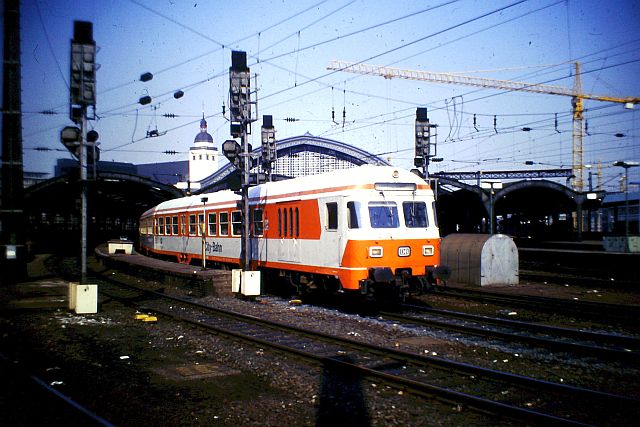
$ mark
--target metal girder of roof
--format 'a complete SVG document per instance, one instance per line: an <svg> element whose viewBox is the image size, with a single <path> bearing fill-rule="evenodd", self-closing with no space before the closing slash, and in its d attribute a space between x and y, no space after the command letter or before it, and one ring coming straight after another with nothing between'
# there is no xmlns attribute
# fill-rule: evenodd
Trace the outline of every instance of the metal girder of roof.
<svg viewBox="0 0 640 427"><path fill-rule="evenodd" d="M497 179L521 179L565 177L569 177L572 176L572 169L543 169L541 170L529 170L507 171L486 171L464 172L439 172L430 174L432 178L449 178L463 181L468 180Z"/></svg>

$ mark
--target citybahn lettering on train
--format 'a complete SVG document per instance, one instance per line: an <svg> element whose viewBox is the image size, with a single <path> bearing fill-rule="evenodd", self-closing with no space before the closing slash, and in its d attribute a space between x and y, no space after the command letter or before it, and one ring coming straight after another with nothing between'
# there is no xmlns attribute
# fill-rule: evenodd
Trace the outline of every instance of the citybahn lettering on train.
<svg viewBox="0 0 640 427"><path fill-rule="evenodd" d="M206 253L211 253L209 254L216 253L222 253L223 251L223 245L215 241L210 243L208 242L205 243L205 249Z"/></svg>

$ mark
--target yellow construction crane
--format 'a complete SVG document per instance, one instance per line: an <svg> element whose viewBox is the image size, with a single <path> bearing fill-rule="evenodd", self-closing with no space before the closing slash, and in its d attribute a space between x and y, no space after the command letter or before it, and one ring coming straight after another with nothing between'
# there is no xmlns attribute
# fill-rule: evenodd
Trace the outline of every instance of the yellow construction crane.
<svg viewBox="0 0 640 427"><path fill-rule="evenodd" d="M329 63L326 69L331 70L380 76L390 79L395 78L443 83L515 91L522 91L542 94L568 96L572 98L573 116L573 140L572 167L574 176L573 187L575 191L583 191L583 149L584 121L583 117L584 109L583 100L586 99L625 104L625 108L632 108L636 104L640 102L640 98L636 97L621 98L606 96L600 96L582 93L580 64L575 62L575 80L573 89L559 86L465 76L455 74L425 71L407 70L397 68L334 60Z"/></svg>

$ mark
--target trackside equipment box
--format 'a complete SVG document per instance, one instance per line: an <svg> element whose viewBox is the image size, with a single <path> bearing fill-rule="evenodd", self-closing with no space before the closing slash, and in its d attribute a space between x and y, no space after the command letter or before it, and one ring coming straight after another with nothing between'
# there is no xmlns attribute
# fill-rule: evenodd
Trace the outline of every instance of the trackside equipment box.
<svg viewBox="0 0 640 427"><path fill-rule="evenodd" d="M491 285L504 285L519 284L519 257L517 248L511 237L501 234L490 235L486 234L451 234L441 240L441 264L449 267L451 271L450 281L455 282L482 286Z"/></svg>
<svg viewBox="0 0 640 427"><path fill-rule="evenodd" d="M260 284L261 278L260 271L243 271L239 269L234 269L232 272L232 292L236 293L240 292L242 295L249 296L260 296Z"/></svg>
<svg viewBox="0 0 640 427"><path fill-rule="evenodd" d="M81 284L73 282L69 284L69 309L73 311L77 314L90 314L97 313L98 291L98 285L90 284L92 285L81 285Z"/></svg>

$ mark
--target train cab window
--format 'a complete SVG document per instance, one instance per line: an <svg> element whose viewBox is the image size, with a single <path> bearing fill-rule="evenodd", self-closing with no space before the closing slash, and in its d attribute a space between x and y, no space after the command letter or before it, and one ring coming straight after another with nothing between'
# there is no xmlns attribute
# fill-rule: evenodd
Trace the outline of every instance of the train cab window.
<svg viewBox="0 0 640 427"><path fill-rule="evenodd" d="M220 236L228 236L229 234L229 216L228 212L220 212L219 217L220 232Z"/></svg>
<svg viewBox="0 0 640 427"><path fill-rule="evenodd" d="M347 218L348 228L353 229L360 228L360 202L349 201L347 204L347 208L348 214Z"/></svg>
<svg viewBox="0 0 640 427"><path fill-rule="evenodd" d="M171 231L172 227L171 217L166 217L165 220L165 234L167 235L171 235Z"/></svg>
<svg viewBox="0 0 640 427"><path fill-rule="evenodd" d="M202 236L203 232L206 232L205 225L205 217L204 213L202 214L198 214L198 221L197 234L198 236Z"/></svg>
<svg viewBox="0 0 640 427"><path fill-rule="evenodd" d="M398 210L395 202L377 201L375 202L369 202L368 207L371 227L376 228L399 228L399 223Z"/></svg>
<svg viewBox="0 0 640 427"><path fill-rule="evenodd" d="M256 236L262 236L264 233L263 210L261 208L257 208L253 210L253 235Z"/></svg>
<svg viewBox="0 0 640 427"><path fill-rule="evenodd" d="M241 211L232 211L232 217L231 215L232 225L232 235L235 236L240 236L242 233L242 215Z"/></svg>
<svg viewBox="0 0 640 427"><path fill-rule="evenodd" d="M194 214L190 215L189 216L189 235L196 235L197 230L196 215Z"/></svg>
<svg viewBox="0 0 640 427"><path fill-rule="evenodd" d="M186 223L187 225L186 215L182 215L180 227L180 234L182 235L186 235Z"/></svg>
<svg viewBox="0 0 640 427"><path fill-rule="evenodd" d="M157 219L158 223L158 234L160 235L164 235L164 217L160 217Z"/></svg>
<svg viewBox="0 0 640 427"><path fill-rule="evenodd" d="M432 209L434 226L437 227L438 227L438 224L436 210L436 201L432 202Z"/></svg>
<svg viewBox="0 0 640 427"><path fill-rule="evenodd" d="M411 228L424 228L428 227L428 218L427 214L426 203L422 202L403 202L403 211L405 222L406 227Z"/></svg>
<svg viewBox="0 0 640 427"><path fill-rule="evenodd" d="M172 219L172 234L174 235L178 235L179 231L178 216L173 216Z"/></svg>
<svg viewBox="0 0 640 427"><path fill-rule="evenodd" d="M326 211L327 229L332 230L338 230L338 207L336 202L331 202L326 204Z"/></svg>
<svg viewBox="0 0 640 427"><path fill-rule="evenodd" d="M208 216L208 232L210 236L216 236L217 234L217 214L215 213L209 213Z"/></svg>

